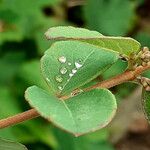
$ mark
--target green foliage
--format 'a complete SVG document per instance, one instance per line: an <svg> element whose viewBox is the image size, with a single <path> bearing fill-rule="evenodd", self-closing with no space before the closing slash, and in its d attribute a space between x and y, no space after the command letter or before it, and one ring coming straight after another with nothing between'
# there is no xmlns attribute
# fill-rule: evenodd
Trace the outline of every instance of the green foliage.
<svg viewBox="0 0 150 150"><path fill-rule="evenodd" d="M131 38L120 37L116 37L104 36L101 34L95 31L91 31L83 28L77 28L69 26L70 27L61 26L59 27L53 27L48 30L45 34L48 40L77 40L89 43L93 45L95 45L101 48L104 48L110 50L116 51L120 53L125 55L130 56L131 53L135 53L139 52L141 46L139 42Z"/></svg>
<svg viewBox="0 0 150 150"><path fill-rule="evenodd" d="M74 150L101 150L99 149L106 150L114 150L112 146L107 141L106 143L107 138L102 138L102 135L103 137L105 133L108 133L108 130L103 131L105 130L103 128L102 130L95 132L97 133L91 133L90 135L82 136L77 138L72 136L73 135L67 134L67 133L60 130L58 130L54 129L54 132L58 140L59 144L59 145L57 149L58 150L71 150L69 149Z"/></svg>
<svg viewBox="0 0 150 150"><path fill-rule="evenodd" d="M26 147L19 143L14 142L6 140L0 139L0 150L27 150Z"/></svg>
<svg viewBox="0 0 150 150"><path fill-rule="evenodd" d="M38 86L43 88L47 88L47 86L43 79L43 78L40 72L40 62L37 60L34 60L30 61L26 63L23 64L20 69L18 73L18 75L23 81L27 83L28 86L36 84ZM34 67L34 72L33 70Z"/></svg>
<svg viewBox="0 0 150 150"><path fill-rule="evenodd" d="M60 26L58 27L53 27L49 29L48 30L45 34L46 38L49 40L54 40L52 39L56 40L75 39L79 40L84 39L95 39L100 37L103 36L103 35L96 31L91 31L87 29L81 28L76 28L71 26L65 27L67 26Z"/></svg>
<svg viewBox="0 0 150 150"><path fill-rule="evenodd" d="M24 90L31 85L36 85L44 89L47 89L49 94L53 92L45 83L40 74L40 64L39 60L44 51L49 48L53 41L46 40L43 34L48 28L53 29L48 32L48 38L52 35L55 40L74 40L95 45L100 49L109 49L129 56L128 53L133 52L137 53L140 48L140 44L131 38L109 37L103 35L129 36L133 37L140 42L142 46L150 46L150 35L149 20L147 6L147 1L141 0L128 0L124 1L118 0L87 0L84 4L74 3L73 1L57 0L27 0L23 1L17 0L0 0L0 80L0 118L4 118L24 111L30 109L28 105L24 100ZM12 127L0 130L0 137L23 143L31 150L71 150L113 150L113 147L108 140L110 135L110 131L108 128L102 129L96 132L76 138L54 127L52 128L51 124L43 119L39 118L40 119L31 120ZM127 63L119 59L108 69L95 79L89 82L80 88L85 88L116 75L126 70ZM126 83L111 89L117 100L120 102L127 96L131 94L136 85ZM93 32L87 29L70 27L70 25L78 27L85 27L92 30L97 30ZM148 71L142 75L150 77L150 72ZM87 38L85 39L80 39L81 37ZM98 41L95 37L99 37ZM116 134L115 130L112 134ZM65 25L69 27L66 27L61 25ZM54 26L61 26L52 28ZM92 36L95 39L91 39Z"/></svg>
<svg viewBox="0 0 150 150"><path fill-rule="evenodd" d="M61 1L62 0L37 0L39 1L33 0L27 0L23 2L19 0L11 0L11 2L8 0L2 0L0 3L0 19L2 22L3 27L2 30L6 31L4 32L0 32L0 44L1 44L6 41L20 41L24 39L25 38L34 38L36 41L38 46L38 50L42 53L43 53L43 49L48 48L49 43L44 40L42 33L50 26L58 25L57 24L57 19L52 18L54 17L44 15L44 13L42 9L47 6L48 7L53 7L58 5Z"/></svg>
<svg viewBox="0 0 150 150"><path fill-rule="evenodd" d="M78 136L84 134L88 132L94 131L104 127L105 126L110 122L115 113L117 107L115 98L111 92L105 89L101 89L93 90L88 92L82 93L67 100L66 101L57 99L57 98L49 94L45 91L35 86L34 86L27 89L25 96L28 101L32 107L33 107L44 117L59 127Z"/></svg>
<svg viewBox="0 0 150 150"><path fill-rule="evenodd" d="M142 99L143 101L143 108L148 120L150 120L150 91L146 91L143 89Z"/></svg>
<svg viewBox="0 0 150 150"><path fill-rule="evenodd" d="M42 59L41 64L42 72L47 82L50 86L55 92L55 93L60 94L62 95L67 94L73 90L85 84L95 78L107 69L115 62L116 62L118 58L118 54L111 51L108 51L102 48L99 48L95 46L77 41L61 41L63 42L58 42L52 45L50 49L47 51ZM61 59L63 59L64 62L60 63Z"/></svg>
<svg viewBox="0 0 150 150"><path fill-rule="evenodd" d="M84 8L84 13L85 17L88 27L101 32L108 35L117 35L121 36L125 35L127 30L131 29L133 22L135 19L135 11L134 13L135 8L135 4L133 1L127 0L124 1L120 0L107 0L109 1L103 0L88 0L87 3Z"/></svg>
<svg viewBox="0 0 150 150"><path fill-rule="evenodd" d="M24 60L24 55L25 54L21 53L9 52L11 53L6 53L2 58L1 56L0 63L0 70L6 70L7 67L7 71L2 71L1 73L0 82L1 86L3 83L4 85L9 84L14 77Z"/></svg>
<svg viewBox="0 0 150 150"><path fill-rule="evenodd" d="M20 112L21 112L21 110L16 100L13 96L9 89L9 88L2 86L4 87L0 87L0 98L1 96L0 105L0 112L1 116L0 117L1 119L7 117L7 114L14 115L12 114L16 114Z"/></svg>
<svg viewBox="0 0 150 150"><path fill-rule="evenodd" d="M139 42L140 40L140 42L143 48L145 46L150 47L150 35L148 33L144 32L139 32L135 37Z"/></svg>
<svg viewBox="0 0 150 150"><path fill-rule="evenodd" d="M119 60L115 63L107 70L102 74L103 78L104 80L105 78L105 80L113 77L124 72L127 68L128 67L128 63L127 62L120 59L117 59Z"/></svg>

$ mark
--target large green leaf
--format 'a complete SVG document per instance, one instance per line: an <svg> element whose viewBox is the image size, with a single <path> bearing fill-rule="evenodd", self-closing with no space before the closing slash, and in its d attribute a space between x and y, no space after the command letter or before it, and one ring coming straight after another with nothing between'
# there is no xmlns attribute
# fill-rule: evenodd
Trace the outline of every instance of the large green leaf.
<svg viewBox="0 0 150 150"><path fill-rule="evenodd" d="M21 144L19 143L13 142L8 140L4 140L0 138L0 150L27 150L27 148Z"/></svg>
<svg viewBox="0 0 150 150"><path fill-rule="evenodd" d="M55 92L58 94L62 95L67 94L73 90L85 84L95 78L99 75L104 71L109 68L112 64L118 60L118 53L116 53L112 51L106 51L105 49L101 48L101 49L97 47L90 44L77 41L61 41L53 44L50 49L46 52L41 61L41 64L42 72L47 82L53 90Z"/></svg>
<svg viewBox="0 0 150 150"><path fill-rule="evenodd" d="M105 126L110 122L116 111L117 106L116 105L116 101L114 96L111 92L106 89L96 89L88 92L82 93L65 101L64 100L60 100L41 89L35 86L31 86L33 87L28 88L25 94L25 99L29 102L31 106L35 108L41 115L42 116L47 119L53 123L57 126L63 129L76 135L76 136L97 130L104 127Z"/></svg>
<svg viewBox="0 0 150 150"><path fill-rule="evenodd" d="M142 99L143 101L143 106L145 114L148 120L150 120L150 91L146 91L143 89Z"/></svg>
<svg viewBox="0 0 150 150"><path fill-rule="evenodd" d="M69 27L64 26L61 26L57 27L53 27L48 30L45 34L48 40L77 40L89 43L97 46L101 48L105 48L111 50L116 51L122 54L124 54L128 56L132 53L135 53L139 51L140 49L140 43L137 41L131 38L125 37L116 37L104 36L98 32L94 31L92 31L82 28L77 28L69 26Z"/></svg>

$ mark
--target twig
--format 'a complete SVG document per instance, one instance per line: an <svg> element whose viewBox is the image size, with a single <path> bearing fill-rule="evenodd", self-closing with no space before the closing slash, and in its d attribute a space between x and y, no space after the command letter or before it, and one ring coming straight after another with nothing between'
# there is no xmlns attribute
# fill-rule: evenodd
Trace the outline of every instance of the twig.
<svg viewBox="0 0 150 150"><path fill-rule="evenodd" d="M134 79L145 71L149 69L150 69L150 65L146 65L148 66L143 66L145 67L141 66L137 67L134 71L127 71L110 79L103 81L92 86L85 89L83 90L85 91L89 91L96 88L108 88L108 89L115 86L125 82L134 80Z"/></svg>
<svg viewBox="0 0 150 150"><path fill-rule="evenodd" d="M69 8L70 7L73 7L83 5L85 4L85 1L83 0L69 0L67 4Z"/></svg>
<svg viewBox="0 0 150 150"><path fill-rule="evenodd" d="M85 88L84 91L89 91L96 88L110 88L125 82L134 80L134 79L145 71L150 69L150 64L146 65L148 66L141 66L137 67L134 71L127 71L110 79L104 81L94 85L88 88ZM5 119L0 120L0 129L8 127L22 122L28 120L35 118L41 115L34 109L31 109L27 111L16 115ZM62 98L60 99L67 99L70 97L66 96Z"/></svg>
<svg viewBox="0 0 150 150"><path fill-rule="evenodd" d="M37 117L40 116L36 110L35 109L31 109L29 110L24 112L13 116L9 117L5 119L0 120L0 129L5 128L10 126L15 125L19 123L24 122L24 121L32 119Z"/></svg>

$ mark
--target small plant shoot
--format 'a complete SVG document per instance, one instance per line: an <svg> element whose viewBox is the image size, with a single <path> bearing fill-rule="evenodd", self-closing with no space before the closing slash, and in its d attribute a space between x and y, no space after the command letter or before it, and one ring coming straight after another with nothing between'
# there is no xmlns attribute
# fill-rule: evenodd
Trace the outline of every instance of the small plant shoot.
<svg viewBox="0 0 150 150"><path fill-rule="evenodd" d="M45 34L47 40L50 40L54 43L45 52L40 62L41 73L49 89L49 90L40 88L36 85L29 87L25 92L25 98L26 100L32 108L32 109L20 114L4 119L0 120L0 128L4 128L21 122L30 119L40 116L46 119L59 128L73 134L73 135L78 136L101 129L108 125L115 115L117 108L117 102L115 96L111 91L110 88L125 82L132 82L139 84L143 87L143 91L141 91L143 110L148 120L150 120L150 79L143 76L143 72L150 70L150 50L146 47L142 48L139 42L129 37L116 37L106 36L96 31L91 31L87 29L68 26L51 27ZM126 61L127 66L122 73L106 80L98 78L111 67L120 60ZM2 144L3 143L7 143L16 147L15 150L25 150L25 147L12 143L6 141L0 140L0 149ZM20 148L16 149L20 146Z"/></svg>
<svg viewBox="0 0 150 150"><path fill-rule="evenodd" d="M134 69L135 65L139 66L143 64L137 64L140 57L142 55L140 49L141 48L140 43L135 40L131 38L117 37L108 37L101 34L95 31L91 31L86 29L80 28L60 26L61 27L53 27L48 30L45 34L48 40L53 40L54 44L47 50L41 60L41 67L42 73L44 78L51 90L51 94L48 92L35 86L28 88L26 92L25 97L31 106L39 112L39 114L57 126L67 131L72 133L77 136L90 132L97 130L104 127L111 121L115 114L117 107L115 96L106 88L100 86L94 89L87 90L82 87L91 81L99 76L112 66L119 59L123 58L131 64L130 59L135 57L135 61L130 69ZM146 109L148 106L148 100L145 101ZM137 54L138 56L136 59ZM125 69L128 70L129 68Z"/></svg>

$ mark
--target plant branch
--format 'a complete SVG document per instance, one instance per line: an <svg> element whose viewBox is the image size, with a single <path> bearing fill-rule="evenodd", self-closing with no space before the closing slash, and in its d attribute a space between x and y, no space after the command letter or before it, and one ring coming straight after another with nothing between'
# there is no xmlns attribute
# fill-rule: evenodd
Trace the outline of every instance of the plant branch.
<svg viewBox="0 0 150 150"><path fill-rule="evenodd" d="M108 88L108 89L115 86L125 82L134 80L134 79L145 71L150 69L150 64L148 63L149 64L145 66L141 66L137 67L134 71L127 71L110 79L103 81L92 86L87 88L83 89L83 91L89 91L96 88ZM31 109L27 111L5 119L0 120L0 129L8 127L22 122L28 120L35 118L41 115L34 109ZM67 96L62 97L60 98L64 100L70 98Z"/></svg>
<svg viewBox="0 0 150 150"><path fill-rule="evenodd" d="M24 112L13 116L9 117L5 119L0 120L0 129L5 128L10 126L15 125L22 122L35 118L39 116L40 116L36 110L35 109L31 109L29 110Z"/></svg>
<svg viewBox="0 0 150 150"><path fill-rule="evenodd" d="M143 73L145 71L150 69L150 65L145 65L147 66L141 66L137 67L134 71L127 71L110 79L103 81L92 86L85 89L83 90L85 91L89 91L96 88L106 88L108 89L115 86L128 81L132 81L132 80L136 79L136 77Z"/></svg>

